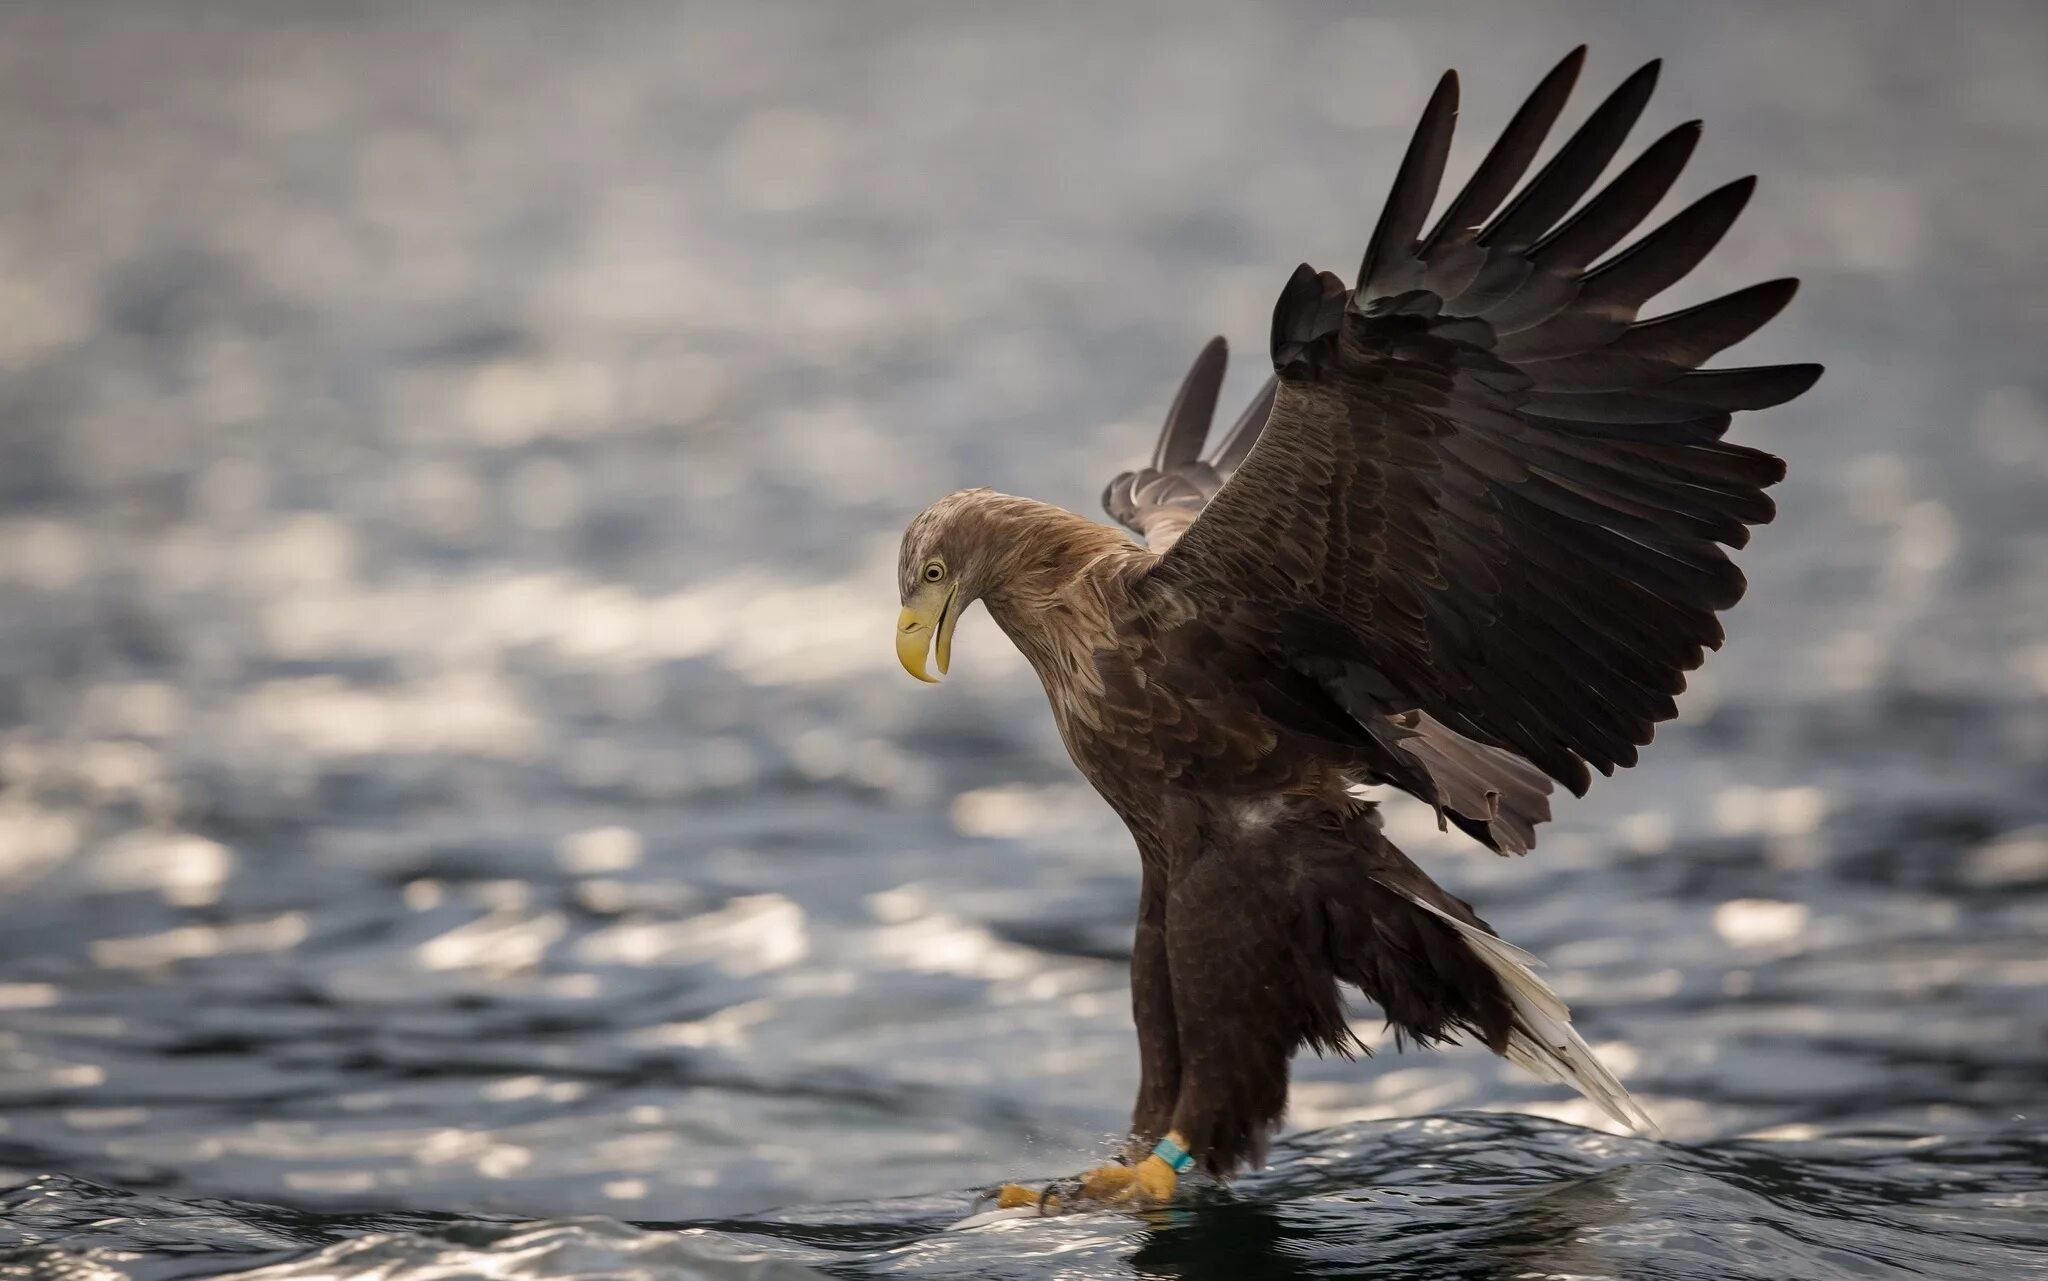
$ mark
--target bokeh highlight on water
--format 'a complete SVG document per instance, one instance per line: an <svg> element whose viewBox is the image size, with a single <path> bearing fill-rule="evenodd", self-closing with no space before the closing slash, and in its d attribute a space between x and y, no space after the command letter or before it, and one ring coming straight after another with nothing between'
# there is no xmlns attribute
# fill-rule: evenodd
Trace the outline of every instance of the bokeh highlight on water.
<svg viewBox="0 0 2048 1281"><path fill-rule="evenodd" d="M2018 1276L2040 1264L2048 1058L2048 388L2046 15L2027 5L1204 7L155 4L135 2L0 11L0 1117L0 1275L735 1275ZM1744 556L1753 591L1644 765L1568 805L1531 858L1498 861L1394 805L1392 834L1531 950L1666 1131L1663 1143L1604 1135L1591 1109L1474 1051L1301 1064L1289 1139L1269 1171L1173 1212L944 1235L980 1182L1079 1169L1123 1119L1136 1074L1123 965L1136 882L1128 839L1067 766L1030 673L983 619L962 624L952 682L928 691L893 670L893 543L906 515L948 488L983 482L1091 511L1102 480L1140 454L1185 362L1212 331L1237 347L1229 395L1255 387L1270 299L1297 259L1349 266L1431 77L1454 64L1466 77L1464 166L1536 75L1580 39L1594 44L1585 103L1647 57L1669 58L1650 130L1701 115L1707 138L1672 206L1743 172L1764 175L1749 215L1673 306L1780 273L1808 281L1793 309L1734 358L1826 361L1817 391L1736 431L1789 459L1780 520Z"/></svg>

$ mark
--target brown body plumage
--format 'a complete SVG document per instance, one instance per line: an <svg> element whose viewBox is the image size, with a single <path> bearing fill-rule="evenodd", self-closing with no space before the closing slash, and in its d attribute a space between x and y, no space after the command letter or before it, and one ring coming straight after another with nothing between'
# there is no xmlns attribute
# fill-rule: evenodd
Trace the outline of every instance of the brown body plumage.
<svg viewBox="0 0 2048 1281"><path fill-rule="evenodd" d="M1132 983L1143 1070L1132 1135L1141 1144L1169 1131L1219 1175L1255 1158L1285 1106L1288 1058L1297 1047L1352 1048L1337 984L1355 984L1417 1042L1468 1034L1535 1071L1572 1083L1622 1122L1647 1123L1518 954L1386 841L1361 786L1399 786L1493 849L1516 854L1532 846L1553 779L1583 792L1591 769L1630 765L1720 631L1714 612L1738 600L1744 583L1723 551L1772 514L1763 489L1783 475L1778 459L1720 440L1733 411L1789 400L1819 375L1812 365L1698 372L1701 362L1763 324L1791 295L1781 281L1644 323L1636 309L1696 264L1747 199L1748 183L1726 186L1603 263L1671 185L1698 135L1694 125L1674 130L1581 206L1649 95L1656 64L1632 76L1512 199L1579 71L1577 51L1539 86L1433 230L1423 229L1448 149L1457 85L1449 75L1430 101L1353 288L1303 266L1283 290L1272 324L1275 379L1209 456L1201 455L1225 361L1220 339L1207 347L1182 385L1151 466L1112 481L1104 502L1146 545L1071 512L981 489L948 496L913 520L903 543L899 654L920 678L933 641L943 671L959 612L979 599L1040 675L1071 758L1133 832L1143 869Z"/></svg>
<svg viewBox="0 0 2048 1281"><path fill-rule="evenodd" d="M1258 656L1217 651L1193 601L1148 580L1160 557L1100 523L1036 501L975 489L951 496L927 511L930 531L912 530L919 542L943 528L956 545L979 547L989 586L979 599L1040 676L1064 743L1079 769L1125 821L1138 845L1144 877L1132 984L1144 1071L1132 1134L1143 1145L1174 1128L1212 1171L1227 1173L1257 1154L1285 1106L1288 1058L1298 1044L1345 1052L1353 1047L1337 985L1340 979L1362 987L1403 1031L1425 1043L1466 1031L1501 1048L1513 1018L1498 983L1446 925L1401 892L1484 929L1466 905L1444 893L1379 835L1376 814L1351 789L1373 779L1370 752L1336 722L1322 735L1276 722L1262 710ZM1176 1010L1201 1011L1183 1038Z"/></svg>

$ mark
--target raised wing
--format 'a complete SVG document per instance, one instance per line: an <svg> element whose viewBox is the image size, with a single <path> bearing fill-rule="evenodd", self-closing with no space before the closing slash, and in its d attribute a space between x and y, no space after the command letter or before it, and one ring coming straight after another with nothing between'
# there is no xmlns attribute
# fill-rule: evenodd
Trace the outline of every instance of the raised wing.
<svg viewBox="0 0 2048 1281"><path fill-rule="evenodd" d="M1520 754L1578 793L1590 774L1632 764L1692 670L1724 637L1714 613L1740 599L1746 583L1725 553L1775 513L1764 489L1783 477L1780 459L1722 440L1733 411L1773 406L1804 392L1821 373L1813 364L1705 371L1698 366L1767 322L1792 296L1796 281L1774 281L1650 321L1635 319L1645 301L1686 275L1722 236L1751 193L1752 178L1725 185L1604 262L1669 190L1700 135L1696 122L1668 132L1583 205L1644 107L1658 72L1654 62L1628 78L1511 199L1568 97L1584 57L1578 49L1543 80L1434 226L1425 231L1450 145L1459 84L1447 73L1429 102L1369 243L1356 289L1303 265L1288 283L1275 310L1272 343L1278 386L1268 421L1234 471L1205 464L1172 419L1153 467L1133 475L1124 503L1142 529L1186 527L1151 572L1152 584L1189 600L1237 642L1313 677L1356 716L1422 711L1461 735ZM1213 375L1198 361L1184 403L1214 403Z"/></svg>
<svg viewBox="0 0 2048 1281"><path fill-rule="evenodd" d="M1211 339L1196 358L1169 410L1149 467L1120 474L1107 485L1102 501L1107 514L1140 535L1152 551L1162 553L1170 548L1248 454L1271 409L1278 380L1270 378L1213 451L1203 454L1227 361L1227 344L1221 336Z"/></svg>

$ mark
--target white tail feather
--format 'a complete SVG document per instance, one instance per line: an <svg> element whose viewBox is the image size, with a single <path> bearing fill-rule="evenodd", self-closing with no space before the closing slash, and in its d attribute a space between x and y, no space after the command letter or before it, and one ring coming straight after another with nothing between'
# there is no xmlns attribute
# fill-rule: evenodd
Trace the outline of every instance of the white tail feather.
<svg viewBox="0 0 2048 1281"><path fill-rule="evenodd" d="M1657 1134L1656 1124L1573 1028L1567 1005L1533 971L1541 962L1531 954L1490 933L1462 921L1397 886L1387 886L1450 924L1502 983L1516 1015L1504 1057L1542 1079L1570 1085L1612 1118L1638 1133Z"/></svg>

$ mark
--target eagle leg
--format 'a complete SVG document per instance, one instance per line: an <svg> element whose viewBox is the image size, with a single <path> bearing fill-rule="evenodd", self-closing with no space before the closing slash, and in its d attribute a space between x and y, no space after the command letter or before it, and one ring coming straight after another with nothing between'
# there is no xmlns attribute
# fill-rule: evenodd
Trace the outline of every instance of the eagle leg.
<svg viewBox="0 0 2048 1281"><path fill-rule="evenodd" d="M1167 908L1167 952L1178 1037L1179 1091L1171 1117L1172 1128L1201 1167L1220 1179L1263 1160L1266 1141L1285 1113L1291 1054L1303 1044L1346 1053L1354 1047L1325 942L1322 903L1291 868L1294 841L1214 823L1199 848L1173 870Z"/></svg>
<svg viewBox="0 0 2048 1281"><path fill-rule="evenodd" d="M1133 1109L1127 1155L1137 1161L1170 1128L1180 1092L1180 1050L1167 948L1168 880L1163 870L1148 863L1142 878L1139 915L1134 940L1131 977L1133 1012L1140 1054L1140 1085Z"/></svg>

